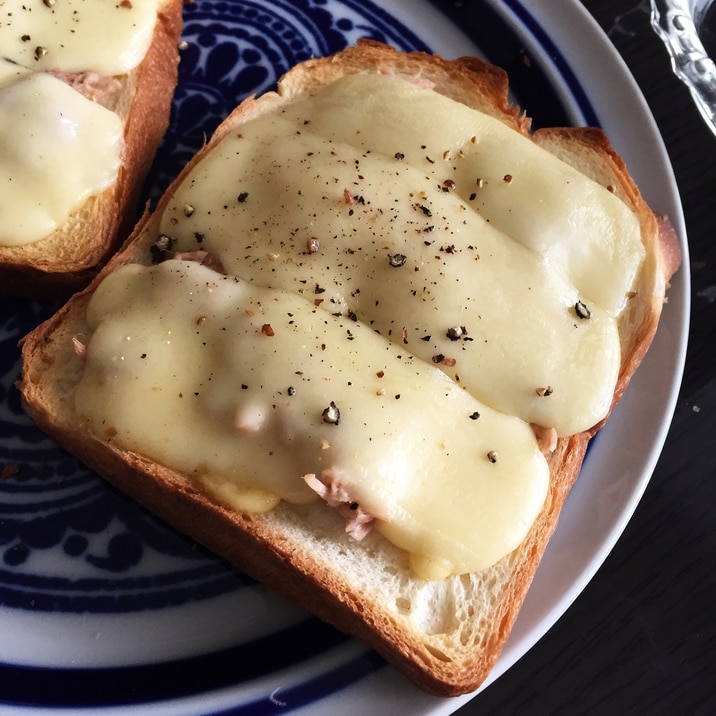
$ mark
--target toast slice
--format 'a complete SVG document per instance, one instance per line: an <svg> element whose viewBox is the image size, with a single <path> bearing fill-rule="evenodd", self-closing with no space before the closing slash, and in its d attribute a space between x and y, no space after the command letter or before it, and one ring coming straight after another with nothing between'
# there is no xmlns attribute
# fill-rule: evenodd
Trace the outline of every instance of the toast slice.
<svg viewBox="0 0 716 716"><path fill-rule="evenodd" d="M44 431L115 485L174 526L339 629L367 642L423 689L438 695L457 695L475 690L487 676L508 636L566 498L579 473L588 443L622 394L654 336L670 278L680 263L680 249L674 232L648 208L622 162L601 131L589 129L548 129L529 134L529 120L507 100L507 79L503 72L475 58L448 60L421 53L402 53L368 40L331 57L312 60L295 67L280 81L278 92L246 100L228 118L167 191L153 214L144 216L127 244L105 267L95 281L22 341L23 371L19 385L26 410ZM249 121L262 120L345 76L369 73L398 76L492 116L615 193L637 220L644 257L634 275L629 297L617 320L621 351L617 376L605 415L576 433L557 434L548 424L537 428L549 473L545 499L521 543L488 568L430 580L415 575L406 552L374 529L360 541L347 534L343 517L320 500L298 505L284 500L268 511L241 511L228 506L186 474L117 444L112 434L89 431L74 404L83 374L84 344L92 331L87 316L88 304L103 279L128 263L151 265L157 253L163 213L192 170L228 135L240 136Z"/></svg>
<svg viewBox="0 0 716 716"><path fill-rule="evenodd" d="M0 294L44 298L65 298L89 282L98 269L128 236L136 222L138 205L144 181L169 122L170 106L177 80L178 46L182 23L182 0L166 0L158 8L152 39L144 57L137 66L123 74L115 76L103 75L89 68L85 71L47 69L47 73L61 80L90 100L117 114L124 129L124 143L117 177L109 187L89 197L46 237L27 243L0 245ZM34 71L36 63L27 66Z"/></svg>

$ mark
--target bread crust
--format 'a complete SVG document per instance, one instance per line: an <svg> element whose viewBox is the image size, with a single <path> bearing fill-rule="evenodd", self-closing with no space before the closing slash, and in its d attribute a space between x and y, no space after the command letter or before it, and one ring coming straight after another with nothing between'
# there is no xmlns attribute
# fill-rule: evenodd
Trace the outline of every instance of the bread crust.
<svg viewBox="0 0 716 716"><path fill-rule="evenodd" d="M0 246L0 294L40 298L63 299L89 283L101 265L114 253L131 232L136 223L138 202L154 156L168 126L172 99L177 80L178 46L182 25L183 0L166 0L159 11L151 45L139 66L127 75L117 78L117 88L101 103L119 114L124 123L124 146L121 165L116 182L99 195L91 197L49 236L36 242L19 246ZM64 76L65 80L72 83L72 76Z"/></svg>
<svg viewBox="0 0 716 716"><path fill-rule="evenodd" d="M424 690L446 697L474 691L492 669L510 632L565 501L579 473L589 440L601 426L558 440L556 449L547 456L550 472L549 492L542 510L523 543L499 563L482 573L452 577L433 587L408 573L407 556L374 532L361 543L347 541L341 518L321 506L297 507L284 504L264 515L240 514L216 503L184 476L81 431L71 407L73 391L82 369L72 355L72 338L86 330L84 311L95 285L108 272L140 256L152 238L157 214L144 216L124 250L107 265L96 281L23 340L23 374L19 385L26 410L43 430L107 479L169 523L339 629L367 642ZM486 109L523 134L529 133L529 120L508 102L506 74L478 60L466 58L452 61L422 53L401 53L374 42L364 42L331 58L312 60L289 72L275 93L247 100L232 113L159 202L158 213L186 174L224 134L246 120L349 72L386 71L429 80L436 89L479 109ZM600 130L556 129L537 132L533 140L581 168L586 155L595 179L612 188L638 214L648 255L637 282L638 292L628 307L622 332L624 358L613 403L620 397L653 338L669 278L677 268L680 257L675 235L653 216L617 154ZM409 616L382 602L372 585L359 581L365 570L385 571L389 568L400 572L400 596L428 593L455 623L449 628L416 628ZM330 545L348 546L347 556L326 555Z"/></svg>

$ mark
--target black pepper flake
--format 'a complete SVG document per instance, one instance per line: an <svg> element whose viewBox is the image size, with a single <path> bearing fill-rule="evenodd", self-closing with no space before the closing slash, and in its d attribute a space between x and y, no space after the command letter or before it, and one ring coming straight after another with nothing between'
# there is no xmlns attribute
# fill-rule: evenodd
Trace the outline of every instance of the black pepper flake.
<svg viewBox="0 0 716 716"><path fill-rule="evenodd" d="M340 411L335 402L331 401L328 406L322 412L322 418L324 423L332 424L338 426L340 419Z"/></svg>
<svg viewBox="0 0 716 716"><path fill-rule="evenodd" d="M467 335L467 329L463 326L455 326L448 328L446 333L447 337L452 341L456 341L462 338Z"/></svg>
<svg viewBox="0 0 716 716"><path fill-rule="evenodd" d="M503 181L508 184L512 182L513 178L511 174L505 174L503 178Z"/></svg>
<svg viewBox="0 0 716 716"><path fill-rule="evenodd" d="M445 358L444 354L435 354L437 355L433 355L431 359L433 363L438 364L442 363L442 362Z"/></svg>
<svg viewBox="0 0 716 716"><path fill-rule="evenodd" d="M398 152L393 156L398 160L403 160L405 156L402 152Z"/></svg>
<svg viewBox="0 0 716 716"><path fill-rule="evenodd" d="M471 420L475 420L479 419L480 415L478 411L474 411L473 413L469 415L469 417Z"/></svg>
<svg viewBox="0 0 716 716"><path fill-rule="evenodd" d="M424 205L418 203L417 208L422 211L425 216L430 217L432 216L432 212L429 208Z"/></svg>
<svg viewBox="0 0 716 716"><path fill-rule="evenodd" d="M194 238L197 243L201 244L204 240L205 237L203 233L197 232L194 233Z"/></svg>
<svg viewBox="0 0 716 716"><path fill-rule="evenodd" d="M150 252L153 263L159 263L171 257L173 247L177 240L166 234L160 234L157 240L150 248Z"/></svg>
<svg viewBox="0 0 716 716"><path fill-rule="evenodd" d="M27 42L31 40L31 36L28 34L24 34L26 35L22 35L21 39L23 42Z"/></svg>
<svg viewBox="0 0 716 716"><path fill-rule="evenodd" d="M295 395L296 391L294 387L290 386L289 386L287 390L287 394L291 397Z"/></svg>
<svg viewBox="0 0 716 716"><path fill-rule="evenodd" d="M406 263L407 258L405 255L398 253L394 254L389 254L388 259L389 265L394 268L401 267Z"/></svg>
<svg viewBox="0 0 716 716"><path fill-rule="evenodd" d="M577 301L574 307L577 317L585 320L591 318L591 312L587 306L581 301Z"/></svg>
<svg viewBox="0 0 716 716"><path fill-rule="evenodd" d="M314 294L320 294L325 292L327 290L318 284L316 284L314 290Z"/></svg>
<svg viewBox="0 0 716 716"><path fill-rule="evenodd" d="M431 339L431 335L424 335L426 336L422 336L420 340L421 340L425 342L429 342Z"/></svg>
<svg viewBox="0 0 716 716"><path fill-rule="evenodd" d="M540 387L535 390L536 394L540 397L546 397L550 396L553 392L553 388L549 385L545 387Z"/></svg>
<svg viewBox="0 0 716 716"><path fill-rule="evenodd" d="M470 201L474 201L476 197L476 192L475 194L474 192L469 195L469 199Z"/></svg>
<svg viewBox="0 0 716 716"><path fill-rule="evenodd" d="M46 48L41 46L37 46L35 49L34 54L35 60L39 60L43 58L47 53L47 49Z"/></svg>
<svg viewBox="0 0 716 716"><path fill-rule="evenodd" d="M487 458L489 462L495 464L498 460L498 454L496 451L492 450L487 453Z"/></svg>
<svg viewBox="0 0 716 716"><path fill-rule="evenodd" d="M238 195L237 200L240 203L244 203L248 197L249 196L248 192L243 192Z"/></svg>

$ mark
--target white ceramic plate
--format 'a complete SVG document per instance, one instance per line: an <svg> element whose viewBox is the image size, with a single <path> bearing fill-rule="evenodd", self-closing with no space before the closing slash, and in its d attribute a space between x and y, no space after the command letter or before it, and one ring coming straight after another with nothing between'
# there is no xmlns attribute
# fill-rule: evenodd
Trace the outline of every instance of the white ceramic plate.
<svg viewBox="0 0 716 716"><path fill-rule="evenodd" d="M313 715L381 713L449 714L469 699L439 699L422 694L372 652L291 606L169 529L113 490L42 436L21 411L13 382L20 372L16 340L52 311L52 305L5 299L0 312L0 711L11 714L70 713L186 716L202 714L309 713ZM516 97L539 123L602 124L625 159L652 207L668 215L684 238L680 204L666 153L642 97L608 41L577 2L542 3L537 0L487 0L470 3L386 0L378 6L363 0L199 0L186 7L184 49L172 126L155 164L150 193L154 197L220 120L244 95L269 89L281 73L307 56L327 54L366 35L406 49L425 48L447 55L481 54L510 70ZM660 452L672 414L684 359L688 319L688 271L683 269L674 282L655 344L609 424L596 440L543 561L513 633L490 679L504 672L541 637L572 602L606 557L639 501Z"/></svg>

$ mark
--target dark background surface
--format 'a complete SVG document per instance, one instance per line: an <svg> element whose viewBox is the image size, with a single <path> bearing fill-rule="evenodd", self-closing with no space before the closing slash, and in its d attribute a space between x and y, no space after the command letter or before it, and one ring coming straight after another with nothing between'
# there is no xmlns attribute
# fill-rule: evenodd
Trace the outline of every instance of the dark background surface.
<svg viewBox="0 0 716 716"><path fill-rule="evenodd" d="M600 24L630 68L655 117L672 162L683 205L689 242L692 310L687 362L676 410L665 448L641 503L609 558L576 601L546 636L510 670L458 712L458 716L485 714L602 714L695 715L716 713L716 490L714 450L716 446L716 367L714 337L716 322L716 138L704 124L685 86L672 74L667 52L651 28L648 0L583 0L583 4Z"/></svg>

